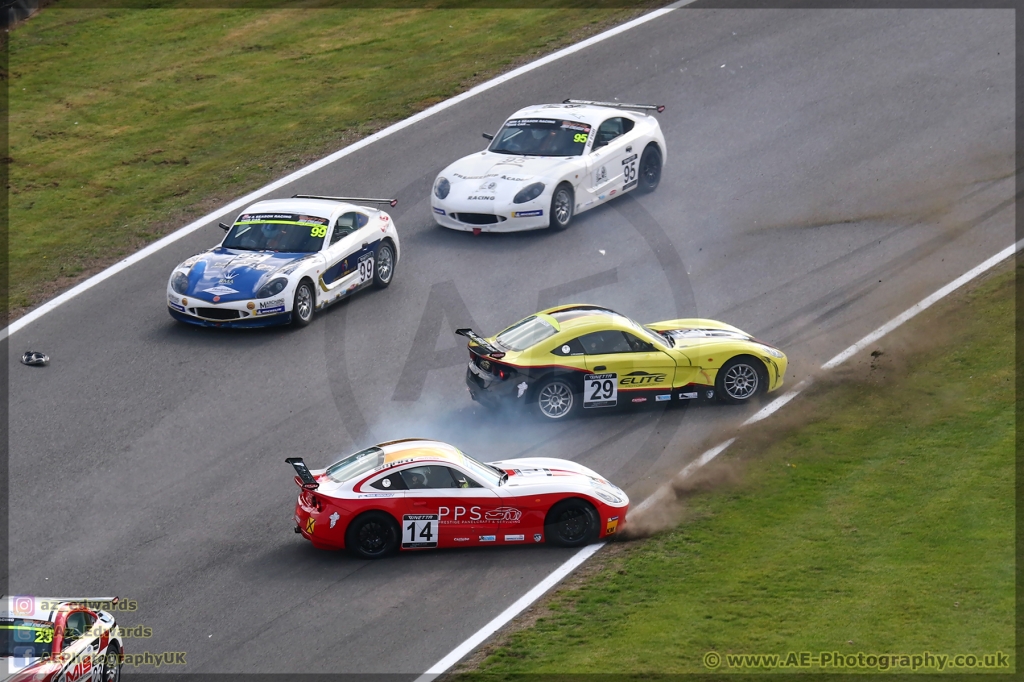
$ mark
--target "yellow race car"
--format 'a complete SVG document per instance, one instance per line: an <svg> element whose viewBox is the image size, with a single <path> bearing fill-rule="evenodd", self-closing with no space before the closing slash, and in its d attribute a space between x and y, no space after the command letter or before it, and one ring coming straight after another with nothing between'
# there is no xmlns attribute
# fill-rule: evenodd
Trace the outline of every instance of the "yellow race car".
<svg viewBox="0 0 1024 682"><path fill-rule="evenodd" d="M494 407L506 402L534 406L547 418L562 419L588 408L607 408L648 403L686 403L717 398L728 403L747 403L760 394L778 389L783 383L788 360L783 352L726 323L705 319L679 319L643 325L604 307L574 304L551 308L528 317L492 337L482 338L470 329L457 329L455 333L467 337L470 356L466 379L473 400Z"/></svg>

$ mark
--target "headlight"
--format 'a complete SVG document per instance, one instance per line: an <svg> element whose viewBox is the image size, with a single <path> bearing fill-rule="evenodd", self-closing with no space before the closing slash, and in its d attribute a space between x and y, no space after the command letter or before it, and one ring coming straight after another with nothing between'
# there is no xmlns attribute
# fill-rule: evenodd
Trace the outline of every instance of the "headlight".
<svg viewBox="0 0 1024 682"><path fill-rule="evenodd" d="M186 272L178 271L172 275L171 282L171 286L172 290L179 294L183 295L187 294L188 288L188 276Z"/></svg>
<svg viewBox="0 0 1024 682"><path fill-rule="evenodd" d="M771 347L762 345L762 348L766 353L776 358L781 358L785 355L780 351Z"/></svg>
<svg viewBox="0 0 1024 682"><path fill-rule="evenodd" d="M257 294L257 298L262 299L269 298L278 294L285 289L288 283L287 278L276 278L261 287Z"/></svg>
<svg viewBox="0 0 1024 682"><path fill-rule="evenodd" d="M436 197L443 200L447 197L450 191L450 183L445 177L440 177L435 181L434 192Z"/></svg>
<svg viewBox="0 0 1024 682"><path fill-rule="evenodd" d="M545 187L543 183L534 183L526 187L516 194L513 200L513 203L518 204L522 204L537 198L543 192Z"/></svg>
<svg viewBox="0 0 1024 682"><path fill-rule="evenodd" d="M596 494L604 500L610 503L615 504L620 504L622 501L622 499L605 491L601 490L596 490Z"/></svg>

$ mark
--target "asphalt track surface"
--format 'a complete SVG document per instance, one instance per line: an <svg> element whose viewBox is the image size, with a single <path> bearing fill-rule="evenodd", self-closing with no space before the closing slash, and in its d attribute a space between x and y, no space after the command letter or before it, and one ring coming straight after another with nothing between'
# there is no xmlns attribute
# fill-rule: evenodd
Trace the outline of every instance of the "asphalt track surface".
<svg viewBox="0 0 1024 682"><path fill-rule="evenodd" d="M451 331L464 325L489 334L547 304L576 301L604 304L643 321L698 315L725 320L787 350L790 387L842 348L1014 241L1014 22L1012 10L716 10L687 8L624 33L499 86L372 145L274 194L311 193L398 196L394 214L404 252L392 286L330 309L306 329L234 332L183 327L168 317L163 293L168 272L178 261L215 243L223 233L213 224L129 268L14 334L10 340L10 586L12 594L121 595L139 604L121 623L152 627L152 638L128 640L129 652L186 651L188 665L158 672L423 672L568 558L572 551L532 547L408 554L375 563L314 549L291 531L295 488L285 456L303 456L313 467L381 439L438 436L486 460L529 455L568 457L604 473L638 499L754 411L723 406L601 414L561 425L489 414L470 401L464 382L465 345ZM565 232L475 237L434 227L427 198L435 173L452 159L482 148L481 131L492 131L518 106L569 97L662 103L669 157L660 188L652 195L623 198L583 215ZM27 349L43 350L53 358L48 368L23 367L16 360Z"/></svg>

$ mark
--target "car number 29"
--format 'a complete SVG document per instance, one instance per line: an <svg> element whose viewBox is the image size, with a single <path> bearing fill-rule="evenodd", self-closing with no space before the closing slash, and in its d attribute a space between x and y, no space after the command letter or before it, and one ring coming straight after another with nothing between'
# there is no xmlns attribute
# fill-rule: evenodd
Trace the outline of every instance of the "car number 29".
<svg viewBox="0 0 1024 682"><path fill-rule="evenodd" d="M412 515L403 515L402 534L402 547L411 549L422 548L432 548L437 547L439 518L438 514L416 514Z"/></svg>
<svg viewBox="0 0 1024 682"><path fill-rule="evenodd" d="M604 374L593 374L584 376L584 407L614 407L617 403L617 376L614 372Z"/></svg>
<svg viewBox="0 0 1024 682"><path fill-rule="evenodd" d="M374 277L374 259L372 254L369 254L358 262L359 279L359 283L362 284Z"/></svg>

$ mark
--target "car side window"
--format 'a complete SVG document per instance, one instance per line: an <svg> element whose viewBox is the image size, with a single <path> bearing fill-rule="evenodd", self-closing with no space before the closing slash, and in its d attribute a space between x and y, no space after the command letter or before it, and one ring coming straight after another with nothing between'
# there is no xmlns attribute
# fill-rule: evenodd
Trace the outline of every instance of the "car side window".
<svg viewBox="0 0 1024 682"><path fill-rule="evenodd" d="M66 649L85 636L88 625L85 612L79 611L70 614L65 621L64 636L62 648Z"/></svg>
<svg viewBox="0 0 1024 682"><path fill-rule="evenodd" d="M365 226L369 222L369 217L364 214L357 212L348 212L338 217L332 234L331 243L332 245L342 238Z"/></svg>
<svg viewBox="0 0 1024 682"><path fill-rule="evenodd" d="M639 338L628 332L623 332L628 344L633 352L651 352L655 351L655 347L650 343Z"/></svg>
<svg viewBox="0 0 1024 682"><path fill-rule="evenodd" d="M386 491L401 490L407 490L408 488L400 473L395 472L370 484L373 488Z"/></svg>
<svg viewBox="0 0 1024 682"><path fill-rule="evenodd" d="M579 339L582 344L586 354L591 355L614 353L628 353L634 351L622 330L603 330L581 336Z"/></svg>
<svg viewBox="0 0 1024 682"><path fill-rule="evenodd" d="M608 144L618 137L630 131L634 126L634 122L628 118L622 117L613 117L603 122L599 127L595 136L595 141L592 149L596 150Z"/></svg>
<svg viewBox="0 0 1024 682"><path fill-rule="evenodd" d="M554 354L565 357L567 356L584 355L584 348L579 337L555 347L551 352Z"/></svg>
<svg viewBox="0 0 1024 682"><path fill-rule="evenodd" d="M447 489L469 487L483 487L462 473L441 465L431 465L407 468L401 472L402 477L410 490L423 489Z"/></svg>

